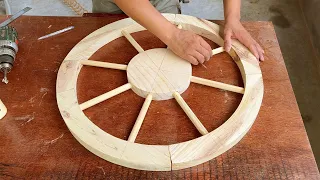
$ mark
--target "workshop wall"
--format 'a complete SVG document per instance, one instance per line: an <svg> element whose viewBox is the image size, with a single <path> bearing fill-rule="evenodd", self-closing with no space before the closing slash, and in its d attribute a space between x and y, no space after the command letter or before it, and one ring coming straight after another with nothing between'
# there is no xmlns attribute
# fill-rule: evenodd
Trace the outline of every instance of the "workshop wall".
<svg viewBox="0 0 320 180"><path fill-rule="evenodd" d="M320 72L320 23L319 25L320 19L320 10L319 12L320 6L320 0L300 0L302 8L302 9L304 13L309 30L311 34L311 38L313 45L314 46L316 55L318 58L317 64Z"/></svg>

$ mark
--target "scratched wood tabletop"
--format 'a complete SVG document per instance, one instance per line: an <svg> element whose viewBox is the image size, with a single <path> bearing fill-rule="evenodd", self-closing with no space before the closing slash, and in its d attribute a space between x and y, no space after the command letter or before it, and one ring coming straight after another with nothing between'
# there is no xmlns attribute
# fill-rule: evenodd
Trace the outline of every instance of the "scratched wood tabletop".
<svg viewBox="0 0 320 180"><path fill-rule="evenodd" d="M262 70L265 89L263 102L257 118L247 135L235 146L225 153L210 161L194 167L177 171L165 172L140 171L119 166L108 162L92 154L76 141L65 125L57 107L55 87L57 72L64 58L76 43L95 30L105 25L126 17L122 15L105 15L101 17L39 17L23 16L12 24L18 30L20 43L15 65L9 76L9 84L0 83L0 97L8 109L8 113L0 122L0 179L167 179L320 179L319 172L308 139L290 82L273 26L271 22L245 22L244 26L262 46L266 53L266 61L260 64ZM181 142L201 136L174 100L153 102L136 141L145 144L169 144ZM124 139L128 138L144 99L129 91L84 111L87 116L99 127L113 136ZM240 103L242 95L194 84L192 84L182 96L198 116L209 131L216 129L228 119ZM121 71L90 67L83 67L79 75L78 84L78 99L80 103L106 92L127 82L126 73ZM223 53L216 56L206 63L207 69L200 66L193 66L193 75L239 86L243 86L242 80L239 70L228 54ZM125 38L120 38L106 45L93 55L91 59L126 64L138 53ZM139 32L132 35L144 49L166 47L161 41L148 32ZM74 30L43 40L37 40L39 37L69 26L75 26ZM213 48L218 46L210 41Z"/></svg>

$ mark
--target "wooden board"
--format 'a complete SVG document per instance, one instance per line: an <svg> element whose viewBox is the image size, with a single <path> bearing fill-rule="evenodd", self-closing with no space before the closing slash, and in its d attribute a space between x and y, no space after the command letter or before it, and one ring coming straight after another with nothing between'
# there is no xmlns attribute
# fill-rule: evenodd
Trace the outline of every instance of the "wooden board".
<svg viewBox="0 0 320 180"><path fill-rule="evenodd" d="M248 133L239 143L225 153L205 163L190 168L168 172L159 172L135 170L111 163L91 153L74 138L63 121L56 103L56 96L55 92L57 72L64 58L75 45L86 36L97 29L126 16L120 15L103 15L103 17L46 17L24 16L12 23L19 33L19 51L14 69L9 75L10 81L8 85L0 84L0 97L8 109L8 113L0 122L0 179L27 179L190 179L320 179L319 174L292 89L273 26L271 22L243 22L244 26L262 46L266 53L266 61L261 64L265 89L263 101L258 117ZM148 144L172 144L187 141L201 136L174 99L160 102L152 101L145 120L136 140L137 143ZM127 140L144 101L145 100L133 92L127 91L85 111L92 122L115 137ZM212 131L225 122L233 113L242 99L242 95L192 83L182 96L208 130ZM125 71L113 70L84 66L81 70L77 83L79 104L127 83L127 75ZM207 70L200 66L192 66L193 75L243 87L240 71L227 53L220 53L206 63ZM127 64L138 53L126 38L122 37L101 48L90 59L106 62L112 61L121 64ZM167 47L160 41L147 31L131 34L144 50ZM72 25L76 27L72 31L43 41L38 41L38 37ZM208 41L213 49L219 46ZM224 24L220 20L214 23Z"/></svg>
<svg viewBox="0 0 320 180"><path fill-rule="evenodd" d="M208 161L228 150L241 140L253 124L259 111L263 96L263 87L262 76L259 63L247 48L235 40L230 54L238 65L244 81L244 94L238 108L226 122L214 131L208 132L201 122L180 95L188 88L191 80L191 64L176 56L169 48L145 50L134 40L130 33L146 30L131 19L127 18L113 23L94 31L75 46L66 57L59 70L57 80L56 90L59 109L69 129L78 141L90 151L104 159L123 166L141 170L164 171L176 170L191 167ZM104 131L89 120L89 118L81 111L130 89L142 97L150 96L156 100L166 100L174 97L202 136L192 140L176 144L162 145L143 145L115 137ZM87 61L97 51L102 47L123 34L139 53L131 59L127 69L128 83L79 105L76 90L77 79L82 66L81 61ZM164 14L165 18L183 29L192 31L213 41L223 47L224 41L219 35L220 27L212 22L185 15ZM146 115L146 109L142 114ZM217 52L221 52L220 48Z"/></svg>
<svg viewBox="0 0 320 180"><path fill-rule="evenodd" d="M191 78L192 71L191 64L180 58L174 54L171 50L164 48L156 48L138 54L129 62L127 72L128 82L132 84L132 90L137 94L143 97L147 97L148 94L152 94L154 100L165 100L173 98L172 92L176 92L183 93L189 86Z"/></svg>

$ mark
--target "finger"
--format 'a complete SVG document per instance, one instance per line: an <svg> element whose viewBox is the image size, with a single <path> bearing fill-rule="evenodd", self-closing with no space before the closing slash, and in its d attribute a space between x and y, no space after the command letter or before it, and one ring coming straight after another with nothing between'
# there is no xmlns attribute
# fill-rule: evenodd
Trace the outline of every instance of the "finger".
<svg viewBox="0 0 320 180"><path fill-rule="evenodd" d="M205 61L205 57L197 51L193 51L190 55L194 57L199 63L203 63Z"/></svg>
<svg viewBox="0 0 320 180"><path fill-rule="evenodd" d="M194 65L198 65L199 61L198 63L197 59L190 55L188 55L186 60L190 62L190 63Z"/></svg>
<svg viewBox="0 0 320 180"><path fill-rule="evenodd" d="M256 43L256 45L259 51L263 52L261 53L264 54L265 53L263 49L262 48L259 43Z"/></svg>
<svg viewBox="0 0 320 180"><path fill-rule="evenodd" d="M256 46L254 45L256 44L251 44L249 47L249 48L251 52L256 58L258 61L259 59L259 54Z"/></svg>
<svg viewBox="0 0 320 180"><path fill-rule="evenodd" d="M248 32L244 32L240 35L238 35L238 40L243 43L246 47L248 47L251 52L257 59L258 61L259 59L259 54L256 46L254 45L257 44L253 38L252 40L252 38Z"/></svg>
<svg viewBox="0 0 320 180"><path fill-rule="evenodd" d="M264 58L263 51L259 44L256 44L256 47L259 55L259 59L262 61L264 61Z"/></svg>
<svg viewBox="0 0 320 180"><path fill-rule="evenodd" d="M226 52L229 52L231 49L231 41L232 31L231 30L227 30L225 33L224 38L224 47Z"/></svg>
<svg viewBox="0 0 320 180"><path fill-rule="evenodd" d="M202 55L203 57L204 55L204 61L208 61L210 58L211 57L210 52L212 53L212 50L208 50L202 46L200 44L198 47L197 45L196 51Z"/></svg>
<svg viewBox="0 0 320 180"><path fill-rule="evenodd" d="M253 40L252 38L248 32L244 31L240 34L238 34L237 39L247 47L250 49L250 45L251 47L255 42L254 38Z"/></svg>
<svg viewBox="0 0 320 180"><path fill-rule="evenodd" d="M209 54L208 53L209 58L206 60L209 60L212 55L212 49L210 45L204 40L202 38L202 41L200 43L202 47L206 49Z"/></svg>

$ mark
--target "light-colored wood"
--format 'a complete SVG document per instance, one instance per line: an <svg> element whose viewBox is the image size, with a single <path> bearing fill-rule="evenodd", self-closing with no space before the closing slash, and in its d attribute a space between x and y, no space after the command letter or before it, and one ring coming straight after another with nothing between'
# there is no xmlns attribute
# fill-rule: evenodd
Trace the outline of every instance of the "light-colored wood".
<svg viewBox="0 0 320 180"><path fill-rule="evenodd" d="M129 90L132 87L130 83L125 84L115 89L101 95L96 97L81 104L80 103L80 107L83 111L84 110L95 105L104 101L125 91Z"/></svg>
<svg viewBox="0 0 320 180"><path fill-rule="evenodd" d="M90 151L98 156L111 162L117 164L131 168L143 170L163 171L167 171L186 168L200 164L220 155L239 142L248 131L254 122L260 108L263 96L263 84L261 71L258 62L248 49L236 40L232 41L232 47L230 52L228 52L238 66L244 81L245 92L239 106L232 116L220 127L198 138L189 141L176 144L166 145L146 145L134 143L117 138L103 131L89 120L82 111L78 103L76 85L77 79L82 66L80 60L88 60L95 52L108 43L118 38L123 36L122 31L125 30L128 34L145 30L143 27L131 19L127 18L110 24L97 30L86 37L77 44L69 53L61 65L58 73L57 84L57 100L59 109L64 120L70 131L79 142ZM194 17L184 15L164 14L164 17L176 25L181 25L184 30L192 31L213 41L222 47L224 43L223 39L219 36L220 27L214 23ZM171 88L181 82L185 85L187 80L180 81L179 77L175 77L175 83L166 89L166 93L171 90L171 99L174 92L182 93L186 87L182 88ZM149 67L153 67L158 61L153 59L153 56L159 56L159 50L154 52L147 63ZM168 63L164 63L161 67L162 71L172 73L170 67L175 65ZM178 68L179 74L188 74L188 76L184 75L182 79L188 77L191 79L188 68ZM142 85L137 88L132 87L135 93L145 98L150 92L143 96L144 92L138 92ZM130 82L130 63L134 63L135 58L131 60L127 68L128 81ZM140 83L147 82L140 78L135 84L136 87ZM161 81L165 76L155 74ZM161 98L153 96L154 99Z"/></svg>
<svg viewBox="0 0 320 180"><path fill-rule="evenodd" d="M122 33L127 39L134 47L139 53L144 52L143 48L139 45L129 33L124 30L123 29Z"/></svg>
<svg viewBox="0 0 320 180"><path fill-rule="evenodd" d="M195 83L212 87L217 88L224 90L225 90L242 94L244 94L245 89L241 87L236 86L223 83L206 79L193 76L191 78L191 82Z"/></svg>
<svg viewBox="0 0 320 180"><path fill-rule="evenodd" d="M1 119L5 116L7 112L7 108L6 107L0 99L0 119Z"/></svg>
<svg viewBox="0 0 320 180"><path fill-rule="evenodd" d="M180 106L187 115L199 132L203 135L209 134L208 133L208 131L206 129L194 113L184 100L180 95L179 93L175 92L174 91L173 95L176 100Z"/></svg>
<svg viewBox="0 0 320 180"><path fill-rule="evenodd" d="M181 169L193 166L209 160L223 153L239 142L249 130L253 123L258 113L261 102L262 104L263 91L262 74L257 74L255 75L246 75L246 91L244 95L240 104L234 113L226 122L216 129L208 134L197 139L197 141L193 140L182 143L174 144L169 146L171 155L172 165L172 169L175 170Z"/></svg>
<svg viewBox="0 0 320 180"><path fill-rule="evenodd" d="M225 51L224 48L225 47L218 47L220 48L213 49L212 52L212 56L223 52Z"/></svg>
<svg viewBox="0 0 320 180"><path fill-rule="evenodd" d="M83 65L98 67L107 68L121 70L125 70L127 69L127 65L112 63L98 61L90 60L80 60L80 63Z"/></svg>
<svg viewBox="0 0 320 180"><path fill-rule="evenodd" d="M142 97L147 97L147 95L151 93L154 100L164 100L173 98L172 93L176 91L182 93L189 87L192 70L190 63L184 60L173 53L170 49L162 48L156 48L138 54L129 62L127 70L127 76L128 80L132 85L132 89L134 92Z"/></svg>
<svg viewBox="0 0 320 180"><path fill-rule="evenodd" d="M77 99L76 89L71 89L57 94L57 98L61 102L65 102L58 104L62 116L67 126L77 140L90 151L100 157L109 161L137 169L160 171L171 171L171 166L170 155L168 146L157 146L143 145L129 142L115 137L105 132L88 119L80 108L80 107L77 103L76 105Z"/></svg>
<svg viewBox="0 0 320 180"><path fill-rule="evenodd" d="M147 113L147 112L152 100L152 94L149 94L146 98L144 103L141 109L137 119L129 136L128 141L130 142L134 142L142 125L144 119Z"/></svg>

